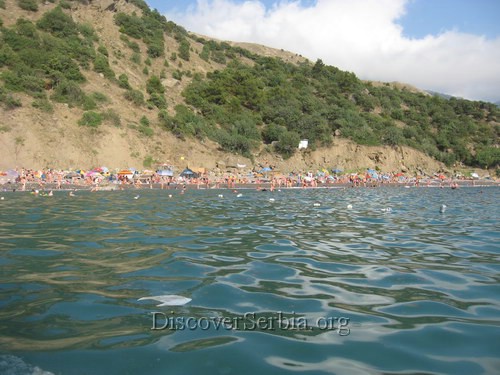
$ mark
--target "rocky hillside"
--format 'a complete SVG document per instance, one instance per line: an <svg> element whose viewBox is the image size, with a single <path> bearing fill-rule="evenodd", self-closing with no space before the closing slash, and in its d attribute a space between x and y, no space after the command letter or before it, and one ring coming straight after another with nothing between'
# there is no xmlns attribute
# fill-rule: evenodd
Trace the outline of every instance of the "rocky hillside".
<svg viewBox="0 0 500 375"><path fill-rule="evenodd" d="M289 170L336 167L344 169L379 168L388 170L419 169L429 172L453 166L494 167L500 162L498 108L489 103L433 97L403 85L359 81L355 75L325 65L319 60L313 63L296 54L263 46L219 41L190 33L149 8L142 0L45 1L29 0L0 0L0 170L16 166L68 168L99 166L149 168L158 162L184 166L213 168L218 165L274 165L284 171ZM309 149L297 152L298 140L309 138Z"/></svg>

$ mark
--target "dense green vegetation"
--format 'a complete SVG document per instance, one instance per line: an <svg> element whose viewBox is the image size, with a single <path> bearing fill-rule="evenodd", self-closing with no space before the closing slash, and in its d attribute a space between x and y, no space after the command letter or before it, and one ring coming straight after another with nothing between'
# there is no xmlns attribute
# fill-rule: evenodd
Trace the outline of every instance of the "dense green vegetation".
<svg viewBox="0 0 500 375"><path fill-rule="evenodd" d="M28 20L20 18L12 28L0 27L1 35L0 60L1 78L6 92L24 92L38 99L45 98L47 91L52 90L52 100L82 107L92 101L80 88L80 84L84 82L85 78L81 72L80 68L89 69L91 61L95 63L96 53L93 45L97 38L91 26L76 24L59 6L44 14L36 24ZM35 106L44 102L38 102ZM42 107L48 108L47 104Z"/></svg>
<svg viewBox="0 0 500 375"><path fill-rule="evenodd" d="M406 145L418 149L448 165L452 165L457 162L484 167L491 167L500 163L500 153L497 147L500 133L498 123L499 109L494 104L453 98L447 99L397 89L386 86L377 87L361 82L355 75L324 64L319 60L314 64L306 63L296 66L274 58L254 57L255 65L249 66L233 60L225 69L208 74L206 79L195 79L184 93L186 102L197 110L206 121L220 126L220 130L210 135L226 150L248 154L254 141L275 142L275 150L289 157L297 147L289 147L295 143L298 137L308 139L312 147L330 145L336 131L360 144L397 146Z"/></svg>
<svg viewBox="0 0 500 375"><path fill-rule="evenodd" d="M21 9L35 12L38 11L38 5L37 0L17 0L17 3L18 5Z"/></svg>
<svg viewBox="0 0 500 375"><path fill-rule="evenodd" d="M156 10L151 10L146 3L140 0L130 1L142 10L142 16L140 17L135 13L130 15L122 12L116 14L115 18L115 22L120 28L121 32L135 39L142 39L147 46L147 54L152 58L156 58L164 55L165 50L164 45L164 34L175 36L182 39L188 34L184 29L169 21ZM133 44L129 44L130 48L135 48Z"/></svg>

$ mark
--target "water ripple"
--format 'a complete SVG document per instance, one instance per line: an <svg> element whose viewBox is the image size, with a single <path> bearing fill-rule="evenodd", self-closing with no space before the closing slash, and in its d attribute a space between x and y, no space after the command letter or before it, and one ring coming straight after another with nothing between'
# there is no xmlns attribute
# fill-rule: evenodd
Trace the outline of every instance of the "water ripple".
<svg viewBox="0 0 500 375"><path fill-rule="evenodd" d="M152 373L250 373L280 373L303 372L342 374L413 373L446 374L494 373L500 366L500 258L499 189L424 189L343 189L291 190L271 193L248 191L240 198L226 190L222 199L219 191L188 191L184 196L172 191L142 191L140 200L132 199L134 192L80 192L72 199L57 191L54 197L37 197L21 193L7 193L0 212L0 291L0 352L0 368L42 369L59 374L79 373L71 364L76 362L83 373L103 374L140 373L141 365ZM153 311L172 317L215 318L239 323L239 327L156 331L151 329ZM153 303L137 302L140 297L166 294L182 295L193 299L189 305L162 310ZM281 323L303 318L308 328L279 329ZM274 328L240 329L260 317ZM338 318L347 318L349 335L340 335ZM324 330L327 318L337 325ZM438 212L442 203L448 206L446 213Z"/></svg>

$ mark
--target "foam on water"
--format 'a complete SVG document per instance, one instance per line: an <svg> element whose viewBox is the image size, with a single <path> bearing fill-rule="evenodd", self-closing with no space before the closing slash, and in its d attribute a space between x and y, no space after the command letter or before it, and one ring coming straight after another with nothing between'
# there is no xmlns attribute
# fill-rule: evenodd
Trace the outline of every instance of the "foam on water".
<svg viewBox="0 0 500 375"><path fill-rule="evenodd" d="M0 355L0 374L5 375L55 375L51 372L45 371L39 368L40 367L33 366L27 363L20 358L12 355Z"/></svg>

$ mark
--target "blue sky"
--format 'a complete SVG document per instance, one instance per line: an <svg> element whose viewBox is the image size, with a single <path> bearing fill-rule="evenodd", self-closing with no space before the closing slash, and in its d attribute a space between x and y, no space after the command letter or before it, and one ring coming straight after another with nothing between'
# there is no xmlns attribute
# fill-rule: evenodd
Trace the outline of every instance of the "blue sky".
<svg viewBox="0 0 500 375"><path fill-rule="evenodd" d="M403 26L404 34L410 37L421 38L428 34L439 34L446 30L451 30L455 29L462 32L483 35L489 38L494 38L500 36L500 0L416 0L408 3L407 10L407 14L401 18L399 23Z"/></svg>
<svg viewBox="0 0 500 375"><path fill-rule="evenodd" d="M326 63L354 73L362 79L404 82L422 88L476 100L500 101L500 0L261 0L190 0L186 1L166 0L146 0L151 7L157 9L169 19L194 32L224 40L252 42L296 52L314 61L319 57Z"/></svg>

